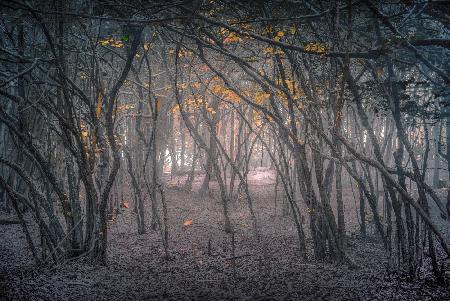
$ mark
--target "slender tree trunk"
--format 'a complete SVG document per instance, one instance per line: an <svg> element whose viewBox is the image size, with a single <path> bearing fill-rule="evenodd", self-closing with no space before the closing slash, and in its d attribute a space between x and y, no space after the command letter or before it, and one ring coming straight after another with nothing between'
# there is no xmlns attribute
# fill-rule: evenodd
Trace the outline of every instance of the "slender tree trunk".
<svg viewBox="0 0 450 301"><path fill-rule="evenodd" d="M180 135L181 144L180 159L180 169L183 173L183 175L185 170L186 144L185 130L184 128L181 120L179 119L178 119Z"/></svg>
<svg viewBox="0 0 450 301"><path fill-rule="evenodd" d="M433 136L434 144L433 142L434 150L434 158L433 183L433 188L439 188L440 172L440 157L438 151L439 153L440 133L440 127L441 121L437 122L433 128Z"/></svg>
<svg viewBox="0 0 450 301"><path fill-rule="evenodd" d="M450 97L447 96L446 102L445 103L445 107L444 111L447 116L446 119L446 156L448 175L448 183L450 183ZM448 214L450 217L450 187L448 188L447 197L447 203L446 205Z"/></svg>
<svg viewBox="0 0 450 301"><path fill-rule="evenodd" d="M66 161L67 178L69 195L71 212L72 222L72 229L68 229L68 231L72 231L71 239L72 255L77 256L82 252L83 234L83 227L81 213L81 204L79 198L79 190L73 167L73 161L71 156L66 149L65 154L66 154L65 163Z"/></svg>
<svg viewBox="0 0 450 301"><path fill-rule="evenodd" d="M138 234L145 234L146 232L145 219L145 214L143 200L141 191L140 186L137 180L133 170L132 159L128 150L127 151L126 149L125 154L127 161L128 168L128 172L130 176L133 189L135 202L137 205L136 204L137 211L136 213L138 229Z"/></svg>

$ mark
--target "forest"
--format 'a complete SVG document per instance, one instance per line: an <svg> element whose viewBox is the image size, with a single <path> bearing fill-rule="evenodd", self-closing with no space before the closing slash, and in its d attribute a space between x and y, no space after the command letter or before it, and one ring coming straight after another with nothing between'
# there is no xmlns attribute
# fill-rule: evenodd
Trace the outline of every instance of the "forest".
<svg viewBox="0 0 450 301"><path fill-rule="evenodd" d="M1 0L0 5L0 300L450 300L450 2L437 0L269 0L259 1L213 0Z"/></svg>

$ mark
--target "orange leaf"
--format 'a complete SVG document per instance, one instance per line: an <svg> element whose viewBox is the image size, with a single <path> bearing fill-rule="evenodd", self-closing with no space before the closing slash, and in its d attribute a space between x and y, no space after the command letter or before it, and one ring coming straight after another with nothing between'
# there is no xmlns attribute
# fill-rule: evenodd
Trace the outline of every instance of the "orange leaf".
<svg viewBox="0 0 450 301"><path fill-rule="evenodd" d="M121 204L121 208L127 208L128 210L129 206L129 203L128 202L124 202Z"/></svg>
<svg viewBox="0 0 450 301"><path fill-rule="evenodd" d="M193 224L193 220L191 219L187 220L183 223L183 226L187 227L188 226L192 225Z"/></svg>

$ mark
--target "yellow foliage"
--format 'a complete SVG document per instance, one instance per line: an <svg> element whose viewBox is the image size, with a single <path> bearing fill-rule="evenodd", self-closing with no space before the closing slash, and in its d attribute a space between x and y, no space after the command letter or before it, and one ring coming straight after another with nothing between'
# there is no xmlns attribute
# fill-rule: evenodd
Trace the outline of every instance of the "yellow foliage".
<svg viewBox="0 0 450 301"><path fill-rule="evenodd" d="M109 39L105 39L103 40L99 40L99 44L102 46L106 46L109 45L110 41L109 43Z"/></svg>
<svg viewBox="0 0 450 301"><path fill-rule="evenodd" d="M201 83L200 82L196 82L196 83L191 84L192 88L197 89L201 87Z"/></svg>
<svg viewBox="0 0 450 301"><path fill-rule="evenodd" d="M239 25L241 30L245 31L249 31L253 29L252 25L247 23L242 23Z"/></svg>
<svg viewBox="0 0 450 301"><path fill-rule="evenodd" d="M124 43L121 41L115 41L114 44L112 44L110 45L116 48L120 48L124 47Z"/></svg>
<svg viewBox="0 0 450 301"><path fill-rule="evenodd" d="M274 52L273 47L267 47L263 49L263 53L266 54L272 54Z"/></svg>
<svg viewBox="0 0 450 301"><path fill-rule="evenodd" d="M294 100L298 100L301 96L304 96L304 94L303 92L298 85L299 84L295 84L293 80L288 79L286 80L286 84L287 86L289 91L293 94L293 98Z"/></svg>
<svg viewBox="0 0 450 301"><path fill-rule="evenodd" d="M211 91L218 96L226 100L231 102L238 103L240 102L240 98L236 93L229 89L221 85L217 84L216 84L212 87Z"/></svg>
<svg viewBox="0 0 450 301"><path fill-rule="evenodd" d="M193 53L190 51L181 49L178 53L178 57L188 57L192 56Z"/></svg>
<svg viewBox="0 0 450 301"><path fill-rule="evenodd" d="M234 43L240 42L242 40L238 35L234 33L230 33L230 35L223 40L224 45L225 44Z"/></svg>
<svg viewBox="0 0 450 301"><path fill-rule="evenodd" d="M262 126L262 119L260 113L256 111L253 111L252 114L252 121L255 126L258 127Z"/></svg>
<svg viewBox="0 0 450 301"><path fill-rule="evenodd" d="M175 104L171 109L172 114L176 113L181 111L181 105L177 104Z"/></svg>
<svg viewBox="0 0 450 301"><path fill-rule="evenodd" d="M82 138L87 138L89 134L89 131L86 129L82 129L80 133Z"/></svg>
<svg viewBox="0 0 450 301"><path fill-rule="evenodd" d="M234 103L239 103L240 101L240 97L234 92L230 90L227 90L227 92L225 96L225 99Z"/></svg>
<svg viewBox="0 0 450 301"><path fill-rule="evenodd" d="M88 77L86 73L82 71L80 73L79 71L79 76L81 80L86 80Z"/></svg>
<svg viewBox="0 0 450 301"><path fill-rule="evenodd" d="M115 40L112 38L108 38L110 39L103 39L98 42L101 46L108 46L108 45L116 48L120 48L124 47L124 42L121 40Z"/></svg>
<svg viewBox="0 0 450 301"><path fill-rule="evenodd" d="M187 85L186 83L182 83L177 85L180 90L182 90L186 89Z"/></svg>
<svg viewBox="0 0 450 301"><path fill-rule="evenodd" d="M215 94L221 94L223 91L223 86L219 85L220 84L215 84L214 86L213 84L211 91Z"/></svg>
<svg viewBox="0 0 450 301"><path fill-rule="evenodd" d="M297 29L295 25L291 25L289 29L290 34L293 35L297 32Z"/></svg>
<svg viewBox="0 0 450 301"><path fill-rule="evenodd" d="M263 54L269 55L267 54L283 55L284 53L284 51L283 50L279 48L275 48L275 49L272 47L267 47L263 49Z"/></svg>
<svg viewBox="0 0 450 301"><path fill-rule="evenodd" d="M309 43L303 48L307 51L314 52L321 54L322 54L326 53L326 49L325 45L318 42L314 43Z"/></svg>
<svg viewBox="0 0 450 301"><path fill-rule="evenodd" d="M197 105L198 106L199 106L206 103L202 97L203 96L198 95L194 97L194 99L193 103Z"/></svg>
<svg viewBox="0 0 450 301"><path fill-rule="evenodd" d="M257 104L261 104L265 101L270 97L270 94L266 92L262 91L258 91L255 95L254 98L254 102Z"/></svg>
<svg viewBox="0 0 450 301"><path fill-rule="evenodd" d="M251 57L246 57L245 60L247 62L258 62L259 59L255 56L249 56Z"/></svg>
<svg viewBox="0 0 450 301"><path fill-rule="evenodd" d="M298 83L291 79L286 79L285 82L288 91L293 100L298 100L302 97L305 96L304 92L300 88ZM277 90L276 93L277 97L279 98L287 104L287 98L284 91L280 88L280 90ZM275 81L277 85L281 86L281 80L277 80Z"/></svg>
<svg viewBox="0 0 450 301"><path fill-rule="evenodd" d="M284 32L282 31L278 31L275 36L274 39L275 41L279 42L284 35Z"/></svg>
<svg viewBox="0 0 450 301"><path fill-rule="evenodd" d="M216 115L216 111L211 107L207 107L206 110L210 113L214 115L215 113Z"/></svg>
<svg viewBox="0 0 450 301"><path fill-rule="evenodd" d="M223 41L224 44L235 43L239 42L242 40L237 33L233 32L231 32L223 27L219 29L220 35L224 38Z"/></svg>
<svg viewBox="0 0 450 301"><path fill-rule="evenodd" d="M133 104L123 104L118 106L117 105L116 112L117 113L119 114L126 111L128 111L135 108L135 105Z"/></svg>
<svg viewBox="0 0 450 301"><path fill-rule="evenodd" d="M226 29L222 27L219 29L219 32L222 37L226 36L229 31Z"/></svg>

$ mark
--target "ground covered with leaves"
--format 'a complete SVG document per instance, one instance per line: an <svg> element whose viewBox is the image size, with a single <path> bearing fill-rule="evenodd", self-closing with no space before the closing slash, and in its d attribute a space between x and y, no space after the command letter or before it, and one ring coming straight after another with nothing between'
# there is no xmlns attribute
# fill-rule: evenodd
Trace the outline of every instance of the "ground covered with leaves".
<svg viewBox="0 0 450 301"><path fill-rule="evenodd" d="M388 273L384 251L374 235L364 240L357 236L356 206L351 190L347 191L345 209L348 235L348 255L357 267L328 262L313 261L313 254L308 254L308 260L303 260L298 254L298 241L292 217L283 213L283 205L280 200L276 206L274 200L274 178L271 172L251 172L249 181L258 220L261 227L261 243L256 242L246 200L241 198L231 204L232 220L235 227L234 250L232 246L232 235L224 233L221 205L214 183L212 196L200 197L196 192L188 193L175 186L183 179L174 179L167 183L166 193L169 215L169 245L170 259L166 259L159 230L140 235L136 231L136 220L132 209L122 209L110 228L108 266L91 265L85 260L70 261L55 267L34 265L19 225L0 225L0 300L148 300L152 299L191 300L235 299L260 300L450 300L450 289L446 286L435 284L429 271L422 271L420 281L412 282L401 276ZM440 225L449 239L448 222L440 221ZM202 177L198 177L194 186L195 192Z"/></svg>

